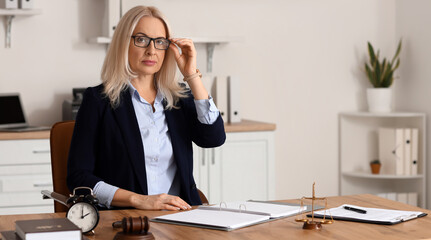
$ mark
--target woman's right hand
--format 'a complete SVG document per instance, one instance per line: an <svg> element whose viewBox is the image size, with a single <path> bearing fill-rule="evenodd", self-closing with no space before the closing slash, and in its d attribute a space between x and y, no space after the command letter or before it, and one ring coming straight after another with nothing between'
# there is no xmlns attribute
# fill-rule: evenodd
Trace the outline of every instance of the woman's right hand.
<svg viewBox="0 0 431 240"><path fill-rule="evenodd" d="M186 202L180 198L181 197L166 194L152 195L143 195L139 194L126 190L119 188L115 193L111 203L112 206L125 207L133 207L137 209L150 210L184 210L191 209L191 206Z"/></svg>
<svg viewBox="0 0 431 240"><path fill-rule="evenodd" d="M137 209L166 210L184 210L191 209L191 206L183 200L180 197L166 194L151 195L147 195L133 194L130 198L131 205Z"/></svg>

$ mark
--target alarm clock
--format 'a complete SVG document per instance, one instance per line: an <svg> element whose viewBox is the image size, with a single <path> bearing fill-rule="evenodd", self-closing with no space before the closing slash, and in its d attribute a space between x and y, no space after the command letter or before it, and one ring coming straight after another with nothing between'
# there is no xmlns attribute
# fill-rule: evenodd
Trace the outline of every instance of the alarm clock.
<svg viewBox="0 0 431 240"><path fill-rule="evenodd" d="M97 208L98 200L93 193L93 189L86 187L78 187L73 190L73 194L71 194L69 199L67 200L67 204L70 206L67 212L66 217L76 225L81 228L83 233L87 233L92 232L94 233L93 229L97 226L100 216ZM87 190L90 192L85 195L78 195L77 190Z"/></svg>

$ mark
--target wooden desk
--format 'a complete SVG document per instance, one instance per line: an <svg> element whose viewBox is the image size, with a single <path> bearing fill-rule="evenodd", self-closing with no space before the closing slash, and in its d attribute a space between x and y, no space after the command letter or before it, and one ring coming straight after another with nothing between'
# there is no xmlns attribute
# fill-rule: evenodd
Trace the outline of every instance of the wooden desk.
<svg viewBox="0 0 431 240"><path fill-rule="evenodd" d="M167 239L203 239L207 240L216 239L239 239L243 240L250 239L297 239L301 238L312 239L363 239L367 240L374 239L422 239L431 238L431 216L425 217L390 226L350 222L344 221L336 221L332 224L323 226L322 230L302 230L302 223L295 222L293 217L286 218L236 230L229 232L168 224L151 222L151 226L150 230L154 235L156 240ZM345 203L368 207L421 211L431 214L431 211L385 199L372 195L364 194L366 195L356 195L337 197L328 197L328 203L329 207L335 207ZM101 217L95 236L89 236L89 239L101 239L106 240L113 239L113 237L118 230L114 230L111 225L114 221L120 220L126 216L136 217L145 215L151 218L157 216L172 213L167 211L120 210L113 211L104 211L100 213ZM14 215L0 216L0 231L10 230L14 230L14 224L15 220L65 217L65 213L54 213L50 214ZM285 202L291 202L298 203L298 200L286 200Z"/></svg>

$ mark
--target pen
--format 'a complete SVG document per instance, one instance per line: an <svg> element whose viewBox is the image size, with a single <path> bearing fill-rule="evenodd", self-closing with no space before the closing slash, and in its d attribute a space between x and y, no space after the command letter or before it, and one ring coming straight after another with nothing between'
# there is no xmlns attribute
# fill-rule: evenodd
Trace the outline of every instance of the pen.
<svg viewBox="0 0 431 240"><path fill-rule="evenodd" d="M344 209L352 211L363 214L366 214L367 213L366 210L355 208L347 206L344 206Z"/></svg>

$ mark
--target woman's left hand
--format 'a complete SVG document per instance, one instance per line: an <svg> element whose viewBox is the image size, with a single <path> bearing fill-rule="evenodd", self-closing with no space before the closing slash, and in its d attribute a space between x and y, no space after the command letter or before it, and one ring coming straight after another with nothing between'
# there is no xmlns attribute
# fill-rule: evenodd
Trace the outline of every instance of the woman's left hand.
<svg viewBox="0 0 431 240"><path fill-rule="evenodd" d="M173 38L169 40L174 44L170 44L169 48L174 52L175 57L178 67L182 74L186 77L196 73L196 51L192 40L191 39L179 38ZM179 51L179 50L177 46L181 49L181 55Z"/></svg>

